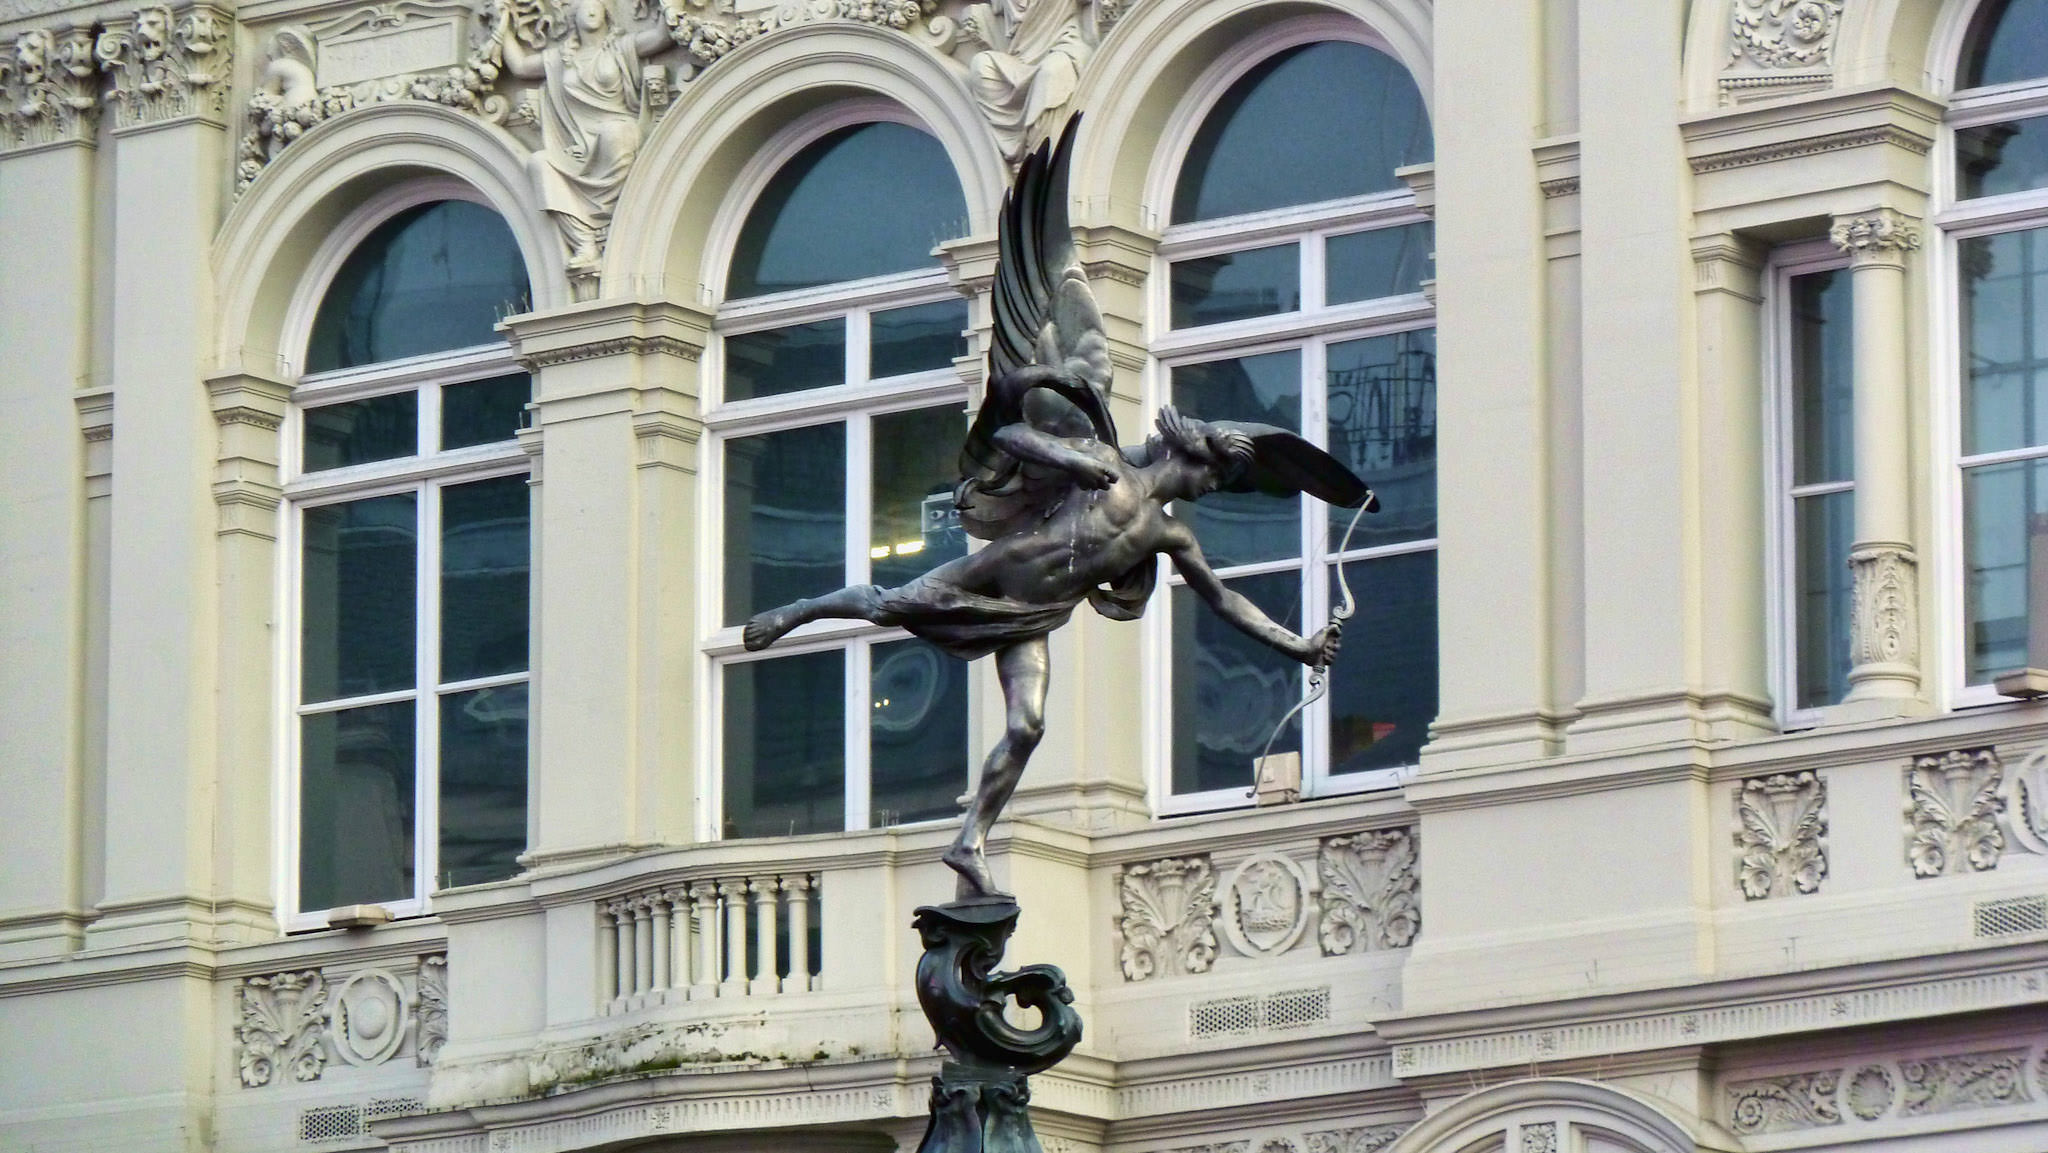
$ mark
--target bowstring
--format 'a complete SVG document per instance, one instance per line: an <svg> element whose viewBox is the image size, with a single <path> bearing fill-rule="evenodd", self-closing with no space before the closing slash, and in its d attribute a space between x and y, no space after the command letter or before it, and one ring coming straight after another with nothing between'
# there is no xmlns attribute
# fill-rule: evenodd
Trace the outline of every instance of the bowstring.
<svg viewBox="0 0 2048 1153"><path fill-rule="evenodd" d="M1273 744L1290 723L1308 707L1327 695L1329 668L1328 664L1317 664L1311 668L1307 693L1281 717L1269 737L1259 758L1253 762L1253 787L1247 791L1246 797L1256 796L1259 768L1270 754ZM1344 604L1332 612L1329 627L1334 635L1341 637L1343 626L1355 613L1356 605L1344 563L1340 560L1336 570ZM1371 501L1360 502L1343 535L1337 552L1340 557L1347 551L1355 529Z"/></svg>

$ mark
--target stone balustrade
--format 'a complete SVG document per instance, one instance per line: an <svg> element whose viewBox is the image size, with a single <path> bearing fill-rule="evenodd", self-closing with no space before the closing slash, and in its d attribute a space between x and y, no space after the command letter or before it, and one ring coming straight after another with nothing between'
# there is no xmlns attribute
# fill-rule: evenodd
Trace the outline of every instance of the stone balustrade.
<svg viewBox="0 0 2048 1153"><path fill-rule="evenodd" d="M820 958L816 938L823 892L819 873L797 872L692 879L600 900L597 921L599 961L597 997L601 1013L618 1014L654 1005L715 998L755 997L807 992L821 987Z"/></svg>

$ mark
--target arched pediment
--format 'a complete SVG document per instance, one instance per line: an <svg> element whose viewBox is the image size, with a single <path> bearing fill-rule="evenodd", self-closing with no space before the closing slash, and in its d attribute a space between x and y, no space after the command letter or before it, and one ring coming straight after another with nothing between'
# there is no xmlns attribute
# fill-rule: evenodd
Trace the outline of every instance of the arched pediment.
<svg viewBox="0 0 2048 1153"><path fill-rule="evenodd" d="M215 330L216 358L226 363L277 356L300 285L326 238L351 211L375 195L414 180L451 178L469 187L505 219L526 262L536 310L567 304L567 283L554 230L535 205L521 147L506 132L463 113L428 103L396 102L357 109L316 126L271 164L230 212L213 245L213 275L220 294Z"/></svg>
<svg viewBox="0 0 2048 1153"><path fill-rule="evenodd" d="M1702 1147L1696 1134L1664 1109L1637 1095L1602 1083L1571 1078L1534 1078L1498 1085L1469 1094L1421 1121L1388 1147L1387 1153L1460 1153L1473 1149L1588 1149L1611 1153L1693 1153Z"/></svg>

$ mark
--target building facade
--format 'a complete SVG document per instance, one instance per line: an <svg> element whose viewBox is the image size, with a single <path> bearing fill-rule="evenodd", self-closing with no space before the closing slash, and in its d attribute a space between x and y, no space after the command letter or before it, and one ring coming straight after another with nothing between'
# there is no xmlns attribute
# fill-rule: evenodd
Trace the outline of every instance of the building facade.
<svg viewBox="0 0 2048 1153"><path fill-rule="evenodd" d="M1135 624L1082 613L1057 636L1044 742L990 850L1027 910L1007 961L1063 966L1088 1029L1073 1057L1033 1082L1035 1123L1052 1153L1395 1153L1844 1149L2030 1151L2048 1147L2048 667L2048 0L573 0L256 0L240 5L0 0L0 1125L0 1149L464 1153L914 1149L938 1060L910 989L913 908L951 895L941 853L979 757L1005 727L993 678L893 629L820 622L759 655L739 643L750 612L847 583L898 584L967 549L949 494L986 360L996 212L1016 160L1079 110L1070 217L1108 327L1116 418L1135 442L1161 406L1294 427L1369 478L1386 508L1355 531L1311 502L1232 496L1187 509L1227 586L1304 632L1356 602L1329 695L1283 725L1303 672L1221 627L1171 578Z"/></svg>

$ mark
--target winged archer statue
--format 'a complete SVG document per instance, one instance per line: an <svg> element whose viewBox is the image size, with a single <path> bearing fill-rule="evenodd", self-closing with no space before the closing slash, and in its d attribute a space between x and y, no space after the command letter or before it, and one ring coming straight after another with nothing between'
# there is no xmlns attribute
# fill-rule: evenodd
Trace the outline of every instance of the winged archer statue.
<svg viewBox="0 0 2048 1153"><path fill-rule="evenodd" d="M1083 601L1111 620L1136 620L1155 588L1162 553L1209 607L1246 634L1306 665L1326 670L1339 648L1341 619L1305 637L1283 627L1214 575L1191 529L1168 512L1167 505L1221 491L1312 495L1337 506L1373 510L1378 503L1365 483L1341 463L1292 432L1266 425L1194 419L1167 405L1157 415L1157 432L1140 445L1120 447L1108 403L1111 368L1100 312L1072 244L1066 193L1077 115L1053 147L1045 141L1025 160L1002 208L993 294L994 328L986 395L963 445L955 501L964 530L987 545L895 588L856 585L758 613L744 627L745 648L758 651L812 620L841 617L901 628L964 660L994 655L1006 710L1006 731L988 755L959 834L942 859L959 874L959 898L1000 897L985 860L985 840L1042 736L1050 663L1047 639Z"/></svg>

